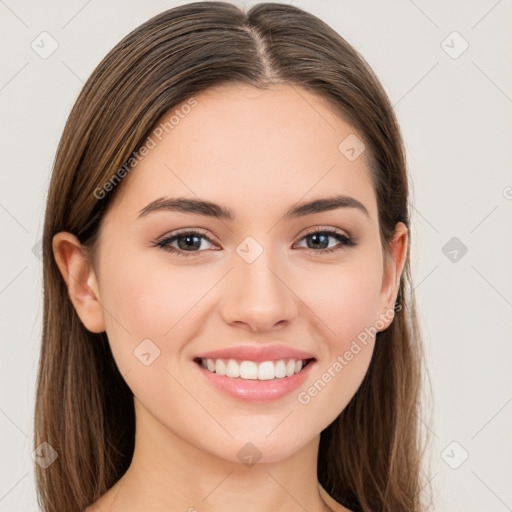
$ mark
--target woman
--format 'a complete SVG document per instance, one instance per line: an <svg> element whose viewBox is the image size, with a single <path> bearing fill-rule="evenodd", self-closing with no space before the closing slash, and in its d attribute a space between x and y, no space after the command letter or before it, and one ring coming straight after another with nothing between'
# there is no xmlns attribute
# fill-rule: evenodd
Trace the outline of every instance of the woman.
<svg viewBox="0 0 512 512"><path fill-rule="evenodd" d="M410 240L407 173L401 136L390 102L371 69L353 48L322 21L296 7L271 3L253 6L247 13L225 2L197 2L173 8L149 20L124 38L101 62L86 83L70 115L58 149L48 196L44 233L44 327L36 403L35 446L43 445L57 454L52 463L36 466L40 505L46 511L274 510L422 511L420 469L422 452L418 427L421 351L409 269Z"/></svg>

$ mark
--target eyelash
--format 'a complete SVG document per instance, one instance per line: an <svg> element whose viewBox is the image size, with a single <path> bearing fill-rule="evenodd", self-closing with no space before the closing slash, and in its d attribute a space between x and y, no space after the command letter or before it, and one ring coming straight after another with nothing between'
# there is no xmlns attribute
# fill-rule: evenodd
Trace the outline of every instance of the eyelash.
<svg viewBox="0 0 512 512"><path fill-rule="evenodd" d="M325 234L337 239L342 244L331 248L318 250L314 249L302 249L309 254L322 254L331 253L342 249L346 249L357 245L354 240L340 231L330 228L307 231L299 241L309 236L316 234ZM204 238L213 244L214 242L202 232L194 230L184 230L162 239L156 243L154 245L168 252L187 257L204 251L184 251L168 245L179 238L186 236L194 236L198 235L199 238Z"/></svg>

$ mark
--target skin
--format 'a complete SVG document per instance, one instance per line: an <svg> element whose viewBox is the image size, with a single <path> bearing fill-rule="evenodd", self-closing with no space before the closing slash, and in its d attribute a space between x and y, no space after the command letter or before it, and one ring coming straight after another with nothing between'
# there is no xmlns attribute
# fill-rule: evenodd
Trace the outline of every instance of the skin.
<svg viewBox="0 0 512 512"><path fill-rule="evenodd" d="M54 236L53 250L77 313L90 332L106 331L117 365L135 396L136 438L133 462L122 480L87 510L115 511L230 510L235 502L244 511L328 511L316 475L319 434L340 414L357 390L367 370L375 343L375 337L307 404L300 404L296 395L318 380L364 329L375 325L394 305L406 256L407 227L397 223L389 260L384 259L379 232L376 197L370 178L365 154L351 162L337 148L355 130L336 115L323 99L295 86L281 85L265 91L243 85L215 86L196 97L198 104L124 179L116 200L103 219L95 262L91 265L77 239L68 232ZM243 344L261 345L278 343L314 353L317 361L306 382L297 391L269 404L248 403L226 396L199 378L193 359L198 353ZM237 215L234 221L163 210L137 218L140 210L162 196L200 197L228 207ZM334 193L355 197L367 208L369 216L354 208L341 208L290 220L281 217L293 203L330 196ZM161 238L182 228L203 230L207 237L190 257L173 254L153 245ZM336 228L356 240L358 245L323 254L321 248L339 246L339 240L329 237L322 246L309 245L305 232L309 229ZM133 350L147 337L160 348L160 356L147 367L134 357ZM252 263L245 262L235 249L249 235L263 247L263 253ZM236 454L249 441L262 453L262 458L250 468L241 463ZM393 319L388 314L378 330L386 329ZM349 510L331 500L333 510Z"/></svg>

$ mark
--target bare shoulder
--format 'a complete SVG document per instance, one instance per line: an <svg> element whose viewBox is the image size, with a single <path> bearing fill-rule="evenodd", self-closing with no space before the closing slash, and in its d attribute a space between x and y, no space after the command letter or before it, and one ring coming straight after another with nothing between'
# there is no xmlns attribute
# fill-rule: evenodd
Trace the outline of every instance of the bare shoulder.
<svg viewBox="0 0 512 512"><path fill-rule="evenodd" d="M325 490L319 482L319 486L320 494L322 498L325 502L333 511L334 512L352 512L351 510L345 507L333 499Z"/></svg>

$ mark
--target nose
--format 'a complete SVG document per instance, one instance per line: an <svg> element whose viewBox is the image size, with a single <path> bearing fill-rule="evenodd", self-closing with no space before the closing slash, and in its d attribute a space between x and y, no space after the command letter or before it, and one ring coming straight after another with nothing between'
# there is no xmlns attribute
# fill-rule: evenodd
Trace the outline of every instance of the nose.
<svg viewBox="0 0 512 512"><path fill-rule="evenodd" d="M285 327L297 317L298 310L297 305L298 297L293 291L293 283L287 283L286 274L270 257L270 251L265 250L255 261L248 263L241 258L235 256L235 267L230 274L225 286L222 313L224 321L230 325L255 332L267 332Z"/></svg>

